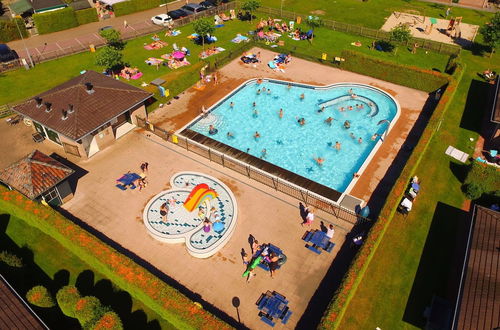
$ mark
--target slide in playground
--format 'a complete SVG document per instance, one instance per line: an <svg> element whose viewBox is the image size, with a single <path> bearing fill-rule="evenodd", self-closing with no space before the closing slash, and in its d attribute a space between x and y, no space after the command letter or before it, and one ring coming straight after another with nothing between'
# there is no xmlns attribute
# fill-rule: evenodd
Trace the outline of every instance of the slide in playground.
<svg viewBox="0 0 500 330"><path fill-rule="evenodd" d="M208 185L204 183L196 185L188 196L184 203L184 207L185 207L187 211L191 212L199 207L204 200L208 198L212 199L217 197L217 193L214 190L210 189Z"/></svg>

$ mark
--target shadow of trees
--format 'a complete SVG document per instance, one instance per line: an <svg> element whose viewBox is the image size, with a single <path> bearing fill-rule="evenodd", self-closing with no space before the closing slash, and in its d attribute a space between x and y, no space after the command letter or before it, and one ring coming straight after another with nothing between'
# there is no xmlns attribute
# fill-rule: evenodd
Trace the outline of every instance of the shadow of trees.
<svg viewBox="0 0 500 330"><path fill-rule="evenodd" d="M470 84L468 91L467 96L465 107L463 112L460 124L461 128L476 132L481 134L481 126L483 118L483 112L487 109L488 101L488 96L491 88L490 84L486 82L473 79Z"/></svg>

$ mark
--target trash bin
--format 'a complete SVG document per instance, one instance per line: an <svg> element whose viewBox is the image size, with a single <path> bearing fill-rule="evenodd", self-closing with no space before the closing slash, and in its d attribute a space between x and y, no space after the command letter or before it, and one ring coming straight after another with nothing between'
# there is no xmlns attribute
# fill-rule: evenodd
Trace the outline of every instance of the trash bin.
<svg viewBox="0 0 500 330"><path fill-rule="evenodd" d="M95 45L94 44L90 44L89 46L90 50L90 52L94 53L96 50L95 49Z"/></svg>

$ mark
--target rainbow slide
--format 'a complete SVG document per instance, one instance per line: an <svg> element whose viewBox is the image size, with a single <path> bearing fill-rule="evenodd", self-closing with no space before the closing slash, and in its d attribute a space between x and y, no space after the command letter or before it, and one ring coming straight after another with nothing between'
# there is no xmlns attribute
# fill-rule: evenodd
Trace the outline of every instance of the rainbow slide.
<svg viewBox="0 0 500 330"><path fill-rule="evenodd" d="M183 205L187 211L191 212L199 207L204 200L208 198L213 199L217 197L217 193L214 190L210 189L208 185L204 183L196 185L188 196Z"/></svg>

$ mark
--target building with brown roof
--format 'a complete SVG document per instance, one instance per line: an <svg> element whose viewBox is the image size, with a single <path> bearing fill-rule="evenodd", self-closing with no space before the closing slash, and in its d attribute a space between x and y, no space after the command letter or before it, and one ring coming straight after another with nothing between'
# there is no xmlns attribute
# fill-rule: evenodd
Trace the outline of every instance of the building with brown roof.
<svg viewBox="0 0 500 330"><path fill-rule="evenodd" d="M466 330L499 329L500 323L500 212L480 206L475 206L469 232L465 259L463 265L458 297L456 305L453 326L453 330Z"/></svg>
<svg viewBox="0 0 500 330"><path fill-rule="evenodd" d="M14 111L22 115L33 123L34 129L44 138L62 146L67 153L84 158L88 158L111 144L117 139L134 128L137 124L136 116L146 117L145 101L153 95L141 89L93 71L87 72L33 98L13 107Z"/></svg>
<svg viewBox="0 0 500 330"><path fill-rule="evenodd" d="M0 172L0 181L6 185L11 189L14 189L32 200L43 200L52 205L59 205L73 197L73 193L67 180L66 180L74 171L53 158L37 150L35 150L26 157L9 166Z"/></svg>
<svg viewBox="0 0 500 330"><path fill-rule="evenodd" d="M496 80L495 78L495 83L490 90L490 100L489 104L491 105L491 114L490 121L494 127L491 131L492 132L491 136L486 138L489 138L489 146L493 149L500 149L500 76L497 75Z"/></svg>

